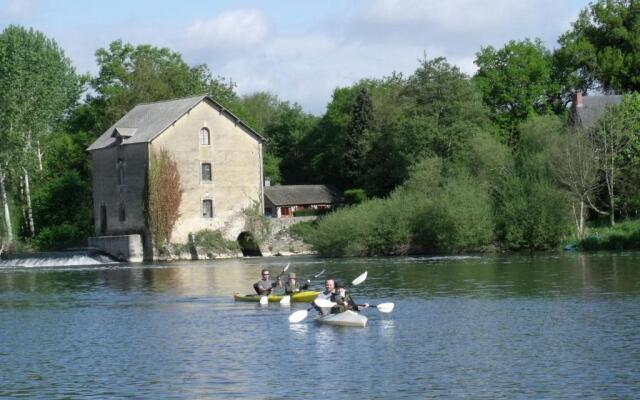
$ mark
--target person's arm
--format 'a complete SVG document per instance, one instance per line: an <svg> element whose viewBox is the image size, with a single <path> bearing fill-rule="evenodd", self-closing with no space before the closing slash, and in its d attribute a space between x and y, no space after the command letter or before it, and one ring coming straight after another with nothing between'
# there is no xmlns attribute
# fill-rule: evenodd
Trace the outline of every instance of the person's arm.
<svg viewBox="0 0 640 400"><path fill-rule="evenodd" d="M308 289L310 285L310 280L307 280L304 285L301 286L301 289L304 290L308 290Z"/></svg>

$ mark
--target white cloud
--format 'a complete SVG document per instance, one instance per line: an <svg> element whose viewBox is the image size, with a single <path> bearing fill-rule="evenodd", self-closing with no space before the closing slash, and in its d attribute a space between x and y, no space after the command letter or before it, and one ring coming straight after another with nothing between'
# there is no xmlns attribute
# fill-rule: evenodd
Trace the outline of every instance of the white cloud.
<svg viewBox="0 0 640 400"><path fill-rule="evenodd" d="M257 9L241 9L224 12L211 19L198 19L188 26L186 30L186 37L194 47L202 47L211 46L220 48L231 47L250 47L261 43L269 32L267 19L263 12Z"/></svg>
<svg viewBox="0 0 640 400"><path fill-rule="evenodd" d="M261 90L272 92L284 100L299 102L306 111L318 114L323 112L335 87L350 85L363 78L380 78L396 71L408 75L418 67L418 60L426 53L428 58L442 56L468 74L475 72L473 61L481 46L491 45L501 47L507 40L540 37L551 47L559 35L569 28L568 23L576 18L580 5L552 0L522 0L515 2L504 0L451 0L434 6L432 1L404 0L378 0L360 3L352 8L351 14L342 13L338 16L319 15L318 22L296 27L281 27L267 17L266 12L256 8L235 9L211 16L193 20L182 25L167 23L162 31L153 25L141 23L134 25L127 23L96 26L66 26L53 29L59 34L53 36L67 52L81 72L97 72L93 54L98 47L107 47L112 40L121 38L132 43L168 47L182 55L189 64L207 63L213 73L234 80L241 95Z"/></svg>

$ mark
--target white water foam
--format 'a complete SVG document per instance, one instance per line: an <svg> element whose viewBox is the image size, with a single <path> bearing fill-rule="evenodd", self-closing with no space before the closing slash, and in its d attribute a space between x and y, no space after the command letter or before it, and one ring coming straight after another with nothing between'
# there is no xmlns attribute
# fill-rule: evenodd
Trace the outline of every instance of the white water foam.
<svg viewBox="0 0 640 400"><path fill-rule="evenodd" d="M11 268L20 267L24 268L37 267L53 267L76 266L87 266L108 265L119 264L119 262L103 254L94 252L77 252L38 253L31 255L25 255L7 259L0 259L0 268L7 267Z"/></svg>

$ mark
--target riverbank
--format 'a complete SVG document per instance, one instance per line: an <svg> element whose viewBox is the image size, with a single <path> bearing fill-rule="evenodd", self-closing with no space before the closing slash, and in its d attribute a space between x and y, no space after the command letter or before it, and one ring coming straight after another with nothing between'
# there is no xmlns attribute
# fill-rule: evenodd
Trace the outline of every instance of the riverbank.
<svg viewBox="0 0 640 400"><path fill-rule="evenodd" d="M587 237L579 241L574 242L578 250L588 251L611 250L636 250L640 249L640 220L633 220L620 222L613 226L601 227L591 227Z"/></svg>

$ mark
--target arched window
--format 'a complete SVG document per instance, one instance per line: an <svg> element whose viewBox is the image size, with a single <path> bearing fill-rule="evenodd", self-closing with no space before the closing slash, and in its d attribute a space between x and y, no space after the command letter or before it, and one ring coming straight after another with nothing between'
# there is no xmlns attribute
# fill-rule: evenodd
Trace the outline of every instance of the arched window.
<svg viewBox="0 0 640 400"><path fill-rule="evenodd" d="M200 145L210 145L210 132L208 128L204 127L200 129Z"/></svg>

